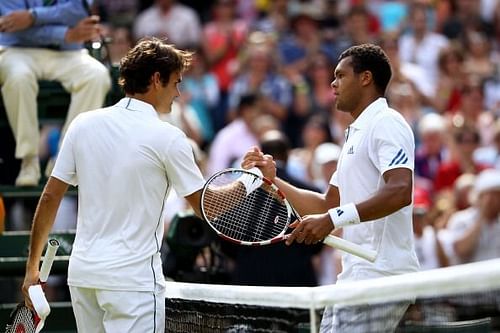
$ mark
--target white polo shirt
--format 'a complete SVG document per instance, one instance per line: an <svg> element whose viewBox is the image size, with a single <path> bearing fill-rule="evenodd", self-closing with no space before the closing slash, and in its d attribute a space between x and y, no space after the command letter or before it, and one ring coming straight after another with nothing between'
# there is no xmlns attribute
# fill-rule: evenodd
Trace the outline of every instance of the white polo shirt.
<svg viewBox="0 0 500 333"><path fill-rule="evenodd" d="M338 168L331 178L330 184L339 188L341 205L352 203L356 204L366 200L374 195L384 184L383 174L387 171L396 168L407 168L413 171L414 165L414 139L412 131L401 114L394 110L389 108L384 98L379 98L365 109L346 131L346 139L338 163ZM414 245L412 226L412 204L392 214L378 220L363 222L359 224L343 228L343 237L347 240L379 252L376 261L372 263L352 255L344 254L342 259L343 271L339 276L339 280L359 280L417 271L419 267Z"/></svg>
<svg viewBox="0 0 500 333"><path fill-rule="evenodd" d="M52 176L72 185L78 185L78 218L76 235L68 268L68 284L73 286L114 290L143 291L154 291L155 284L164 284L159 252L163 236L163 225L164 205L169 191L173 187L180 196L189 195L203 187L204 180L193 158L193 152L183 132L166 122L162 122L152 105L130 98L124 98L114 106L80 114L71 124L66 134L56 162Z"/></svg>

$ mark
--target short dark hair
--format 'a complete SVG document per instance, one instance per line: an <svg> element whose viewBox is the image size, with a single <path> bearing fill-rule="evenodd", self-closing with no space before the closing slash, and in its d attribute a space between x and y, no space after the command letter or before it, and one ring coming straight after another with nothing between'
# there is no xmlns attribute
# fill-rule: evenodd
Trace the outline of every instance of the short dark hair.
<svg viewBox="0 0 500 333"><path fill-rule="evenodd" d="M120 71L119 84L126 94L146 93L151 82L151 78L155 72L159 72L162 83L167 84L172 73L185 71L191 63L192 52L185 51L177 49L174 45L167 44L165 40L153 37L142 38L121 60L120 65Z"/></svg>
<svg viewBox="0 0 500 333"><path fill-rule="evenodd" d="M391 65L389 59L384 51L378 45L370 44L363 44L359 45L353 46L343 52L339 57L339 61L350 56L352 60L352 65L354 73L360 73L364 71L371 71L375 85L379 93L383 95L385 92L392 75Z"/></svg>

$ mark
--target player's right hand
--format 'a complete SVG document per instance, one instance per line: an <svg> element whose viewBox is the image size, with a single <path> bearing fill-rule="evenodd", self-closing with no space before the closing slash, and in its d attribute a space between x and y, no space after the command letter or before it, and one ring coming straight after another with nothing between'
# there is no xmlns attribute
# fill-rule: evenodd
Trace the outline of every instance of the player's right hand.
<svg viewBox="0 0 500 333"><path fill-rule="evenodd" d="M274 160L271 155L265 155L259 148L254 146L245 154L241 166L244 169L250 169L254 167L258 167L261 171L264 177L272 181L273 181L276 176L276 165Z"/></svg>

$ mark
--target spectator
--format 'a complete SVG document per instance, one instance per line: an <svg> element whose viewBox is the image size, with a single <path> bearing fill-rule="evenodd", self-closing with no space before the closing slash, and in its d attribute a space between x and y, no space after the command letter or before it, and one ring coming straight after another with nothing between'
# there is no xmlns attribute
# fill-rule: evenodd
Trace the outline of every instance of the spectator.
<svg viewBox="0 0 500 333"><path fill-rule="evenodd" d="M441 164L438 169L434 181L434 188L436 192L447 190L451 190L456 179L463 173L471 173L476 174L488 167L483 164L476 163L473 158L474 151L479 147L480 139L479 134L475 128L468 126L463 126L461 127L455 128L451 149L451 155L449 159Z"/></svg>
<svg viewBox="0 0 500 333"><path fill-rule="evenodd" d="M110 86L110 78L107 69L98 61L90 56L83 46L83 42L98 38L100 29L98 16L90 16L80 0L62 0L43 6L42 1L28 0L6 0L0 2L0 45L5 48L0 58L0 82L2 86L2 94L8 118L16 140L15 158L22 159L21 169L15 182L16 186L36 186L41 178L39 159L39 125L37 115L37 104L38 80L58 80L71 95L71 101L62 131L63 136L71 122L79 113L101 107ZM49 160L49 171L52 164Z"/></svg>
<svg viewBox="0 0 500 333"><path fill-rule="evenodd" d="M203 48L206 55L209 69L217 78L221 95L219 107L215 109L214 118L213 120L216 131L220 130L226 123L227 119L228 99L228 91L238 68L237 57L246 40L248 33L248 29L247 24L236 16L236 0L217 0L213 6L213 19L206 23L203 29Z"/></svg>
<svg viewBox="0 0 500 333"><path fill-rule="evenodd" d="M410 10L409 18L411 31L402 35L399 41L399 49L400 61L409 62L419 65L426 73L427 84L431 86L434 91L438 76L438 69L437 71L439 51L450 43L445 36L431 31L428 27L428 20L427 13L428 7L424 4L419 2L415 2Z"/></svg>
<svg viewBox="0 0 500 333"><path fill-rule="evenodd" d="M479 163L483 163L489 166L500 170L500 119L497 119L494 125L493 139L491 143L488 145L477 149L474 154L474 160Z"/></svg>
<svg viewBox="0 0 500 333"><path fill-rule="evenodd" d="M496 258L500 257L500 213L500 171L490 169L482 172L477 176L474 186L473 191L475 198L473 205L465 210L459 211L451 217L447 227L453 238L453 249L460 263L474 262L484 260Z"/></svg>
<svg viewBox="0 0 500 333"><path fill-rule="evenodd" d="M109 32L109 36L111 40L108 47L109 53L107 56L112 66L118 66L121 59L129 50L133 47L134 43L131 29L126 26L112 26Z"/></svg>
<svg viewBox="0 0 500 333"><path fill-rule="evenodd" d="M153 36L163 38L167 38L169 42L175 44L180 48L186 48L191 46L200 44L201 36L201 24L197 13L191 8L179 3L175 0L156 0L154 5L140 13L135 20L134 29L134 35L136 39L147 36Z"/></svg>
<svg viewBox="0 0 500 333"><path fill-rule="evenodd" d="M282 121L288 117L288 109L292 103L291 87L287 80L277 72L275 60L273 56L272 50L269 46L262 44L250 45L247 51L247 59L242 63L243 70L235 80L230 89L229 96L229 109L233 112L238 105L241 96L248 94L256 94L260 95L261 108L263 112L269 114ZM234 117L234 113L230 117Z"/></svg>
<svg viewBox="0 0 500 333"><path fill-rule="evenodd" d="M439 240L437 231L432 220L429 219L429 213L431 206L431 199L429 193L424 189L416 187L414 190L413 203L413 230L415 238L415 249L420 265L420 269L423 270L438 268L448 266L448 259Z"/></svg>
<svg viewBox="0 0 500 333"><path fill-rule="evenodd" d="M211 142L215 133L214 126L214 117L220 98L220 90L215 75L208 72L208 69L206 56L202 48L199 48L193 55L192 65L189 70L185 73L181 87L183 92L182 97L194 110L201 124L203 124L201 129L202 133L202 147Z"/></svg>
<svg viewBox="0 0 500 333"><path fill-rule="evenodd" d="M415 172L418 177L426 179L428 181L433 181L441 163L447 158L447 150L445 144L445 138L447 127L444 117L435 113L429 113L420 118L417 130L417 136L419 143L416 150L415 159Z"/></svg>
<svg viewBox="0 0 500 333"><path fill-rule="evenodd" d="M209 152L209 157L207 165L207 174L210 175L225 168L232 166L234 162L241 158L250 147L258 144L259 137L256 133L256 129L253 124L262 112L260 108L258 97L255 95L244 95L240 100L237 112L237 118L230 123L217 133L211 146Z"/></svg>

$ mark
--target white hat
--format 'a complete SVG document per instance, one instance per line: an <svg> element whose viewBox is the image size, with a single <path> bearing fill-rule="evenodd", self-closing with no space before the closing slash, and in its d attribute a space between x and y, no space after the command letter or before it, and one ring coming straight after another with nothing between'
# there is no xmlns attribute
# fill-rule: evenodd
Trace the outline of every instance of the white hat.
<svg viewBox="0 0 500 333"><path fill-rule="evenodd" d="M418 124L418 130L420 135L430 132L444 132L446 128L446 125L444 117L436 113L428 113L423 116L420 120Z"/></svg>
<svg viewBox="0 0 500 333"><path fill-rule="evenodd" d="M474 192L478 195L486 191L493 190L500 190L500 170L492 169L488 169L481 172L477 177L474 186Z"/></svg>
<svg viewBox="0 0 500 333"><path fill-rule="evenodd" d="M340 157L341 149L338 145L330 142L326 142L321 144L317 147L316 148L314 152L314 160L317 164L321 165L332 161L338 161L339 157Z"/></svg>

